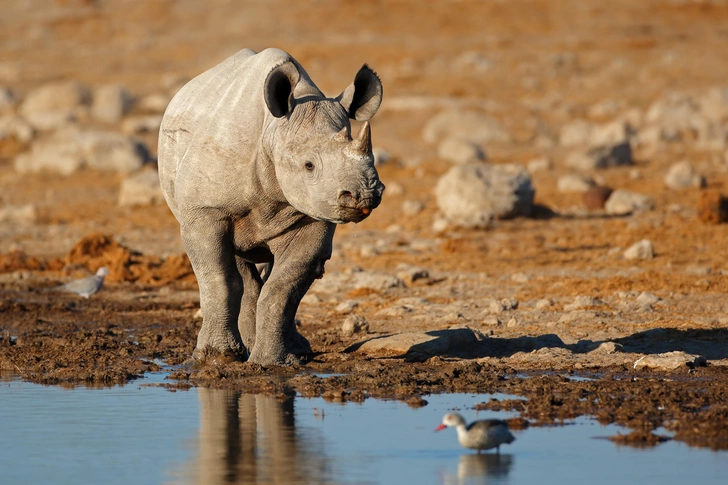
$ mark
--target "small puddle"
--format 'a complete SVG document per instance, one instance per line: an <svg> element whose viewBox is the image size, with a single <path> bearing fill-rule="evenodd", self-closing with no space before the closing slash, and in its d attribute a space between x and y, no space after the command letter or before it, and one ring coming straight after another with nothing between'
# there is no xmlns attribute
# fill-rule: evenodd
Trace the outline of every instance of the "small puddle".
<svg viewBox="0 0 728 485"><path fill-rule="evenodd" d="M481 484L587 483L592 484L637 483L683 484L687 483L722 484L728 474L728 453L690 448L674 440L648 449L622 448L603 438L628 431L613 425L603 427L589 419L575 419L573 425L515 430L516 442L502 447L500 456L490 451L479 455L459 447L454 429L433 433L445 413L456 410L470 420L476 419L475 405L493 398L503 399L515 396L458 394L424 396L429 405L414 409L401 402L369 399L362 403L328 403L321 398L307 399L292 396L286 399L203 388L172 392L156 385L164 382L165 373L153 373L128 385L101 389L48 387L14 380L0 380L0 482L10 484L72 483L77 484L266 484L289 483L312 484ZM476 418L509 418L517 413L480 411Z"/></svg>

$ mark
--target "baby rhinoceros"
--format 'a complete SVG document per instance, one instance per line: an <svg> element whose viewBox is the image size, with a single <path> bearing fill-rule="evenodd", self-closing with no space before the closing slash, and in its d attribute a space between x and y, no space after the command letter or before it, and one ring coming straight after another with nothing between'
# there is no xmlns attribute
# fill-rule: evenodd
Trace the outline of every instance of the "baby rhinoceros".
<svg viewBox="0 0 728 485"><path fill-rule="evenodd" d="M194 357L203 358L220 353L238 356L263 365L299 363L299 356L312 352L308 341L296 331L294 319L300 301L315 279L324 275L324 264L331 256L335 224L362 221L379 205L384 188L374 167L369 122L382 102L382 85L377 75L364 64L350 85L336 98L325 97L300 64L284 51L271 48L258 53L246 48L190 81L174 96L165 113L160 130L158 157L160 180L165 199L180 224L182 240L198 281L203 322L198 335ZM352 140L350 118L365 122ZM257 269L265 263L265 276Z"/></svg>

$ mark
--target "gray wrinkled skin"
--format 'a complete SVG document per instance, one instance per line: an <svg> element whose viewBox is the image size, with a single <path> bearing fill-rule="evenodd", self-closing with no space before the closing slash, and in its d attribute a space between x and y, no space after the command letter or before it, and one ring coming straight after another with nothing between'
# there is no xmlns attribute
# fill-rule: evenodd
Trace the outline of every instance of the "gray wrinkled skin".
<svg viewBox="0 0 728 485"><path fill-rule="evenodd" d="M296 331L294 317L301 299L315 279L323 275L325 262L331 255L335 224L362 221L380 202L384 188L374 167L368 120L377 112L383 94L378 76L365 65L356 75L354 82L335 98L326 98L292 56L278 49L267 49L259 53L246 48L184 85L168 106L160 130L159 153L159 175L164 196L180 224L183 243L198 280L203 321L195 351L196 358L222 353L244 357L249 350L249 360L263 365L297 363L299 356L311 352L309 343ZM350 118L366 122L352 140Z"/></svg>

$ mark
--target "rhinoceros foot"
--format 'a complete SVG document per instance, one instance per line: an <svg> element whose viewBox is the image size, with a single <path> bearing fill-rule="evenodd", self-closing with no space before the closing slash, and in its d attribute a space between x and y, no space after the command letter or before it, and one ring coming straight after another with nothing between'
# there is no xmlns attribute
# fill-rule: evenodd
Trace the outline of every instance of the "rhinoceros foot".
<svg viewBox="0 0 728 485"><path fill-rule="evenodd" d="M284 365L298 365L310 359L313 353L310 344L306 338L295 330L286 340L284 345L270 346L264 347L257 344L247 361L255 363L263 366Z"/></svg>
<svg viewBox="0 0 728 485"><path fill-rule="evenodd" d="M246 360L247 352L241 353L235 350L220 350L211 346L207 346L201 349L197 348L193 351L192 358L190 363L200 365L224 365L234 362L238 362Z"/></svg>

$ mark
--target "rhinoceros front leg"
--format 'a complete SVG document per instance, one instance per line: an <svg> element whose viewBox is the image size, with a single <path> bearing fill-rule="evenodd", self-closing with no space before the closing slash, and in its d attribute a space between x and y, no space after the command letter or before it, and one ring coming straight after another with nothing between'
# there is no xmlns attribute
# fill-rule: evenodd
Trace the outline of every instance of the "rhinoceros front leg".
<svg viewBox="0 0 728 485"><path fill-rule="evenodd" d="M261 291L257 307L255 344L248 360L262 365L295 364L300 362L298 356L312 352L310 344L295 328L295 315L301 300L315 279L320 278L323 274L325 261L331 257L331 243L335 228L334 224L322 222L314 222L289 233L285 237L270 244L274 257L274 263L270 274Z"/></svg>
<svg viewBox="0 0 728 485"><path fill-rule="evenodd" d="M236 358L245 358L247 352L242 342L238 327L238 320L243 292L243 282L237 267L231 239L227 230L226 221L200 217L193 222L181 225L181 234L184 246L196 275L200 292L200 303L203 316L202 326L198 334L197 342L193 357L199 360L203 360L212 355L224 354Z"/></svg>

